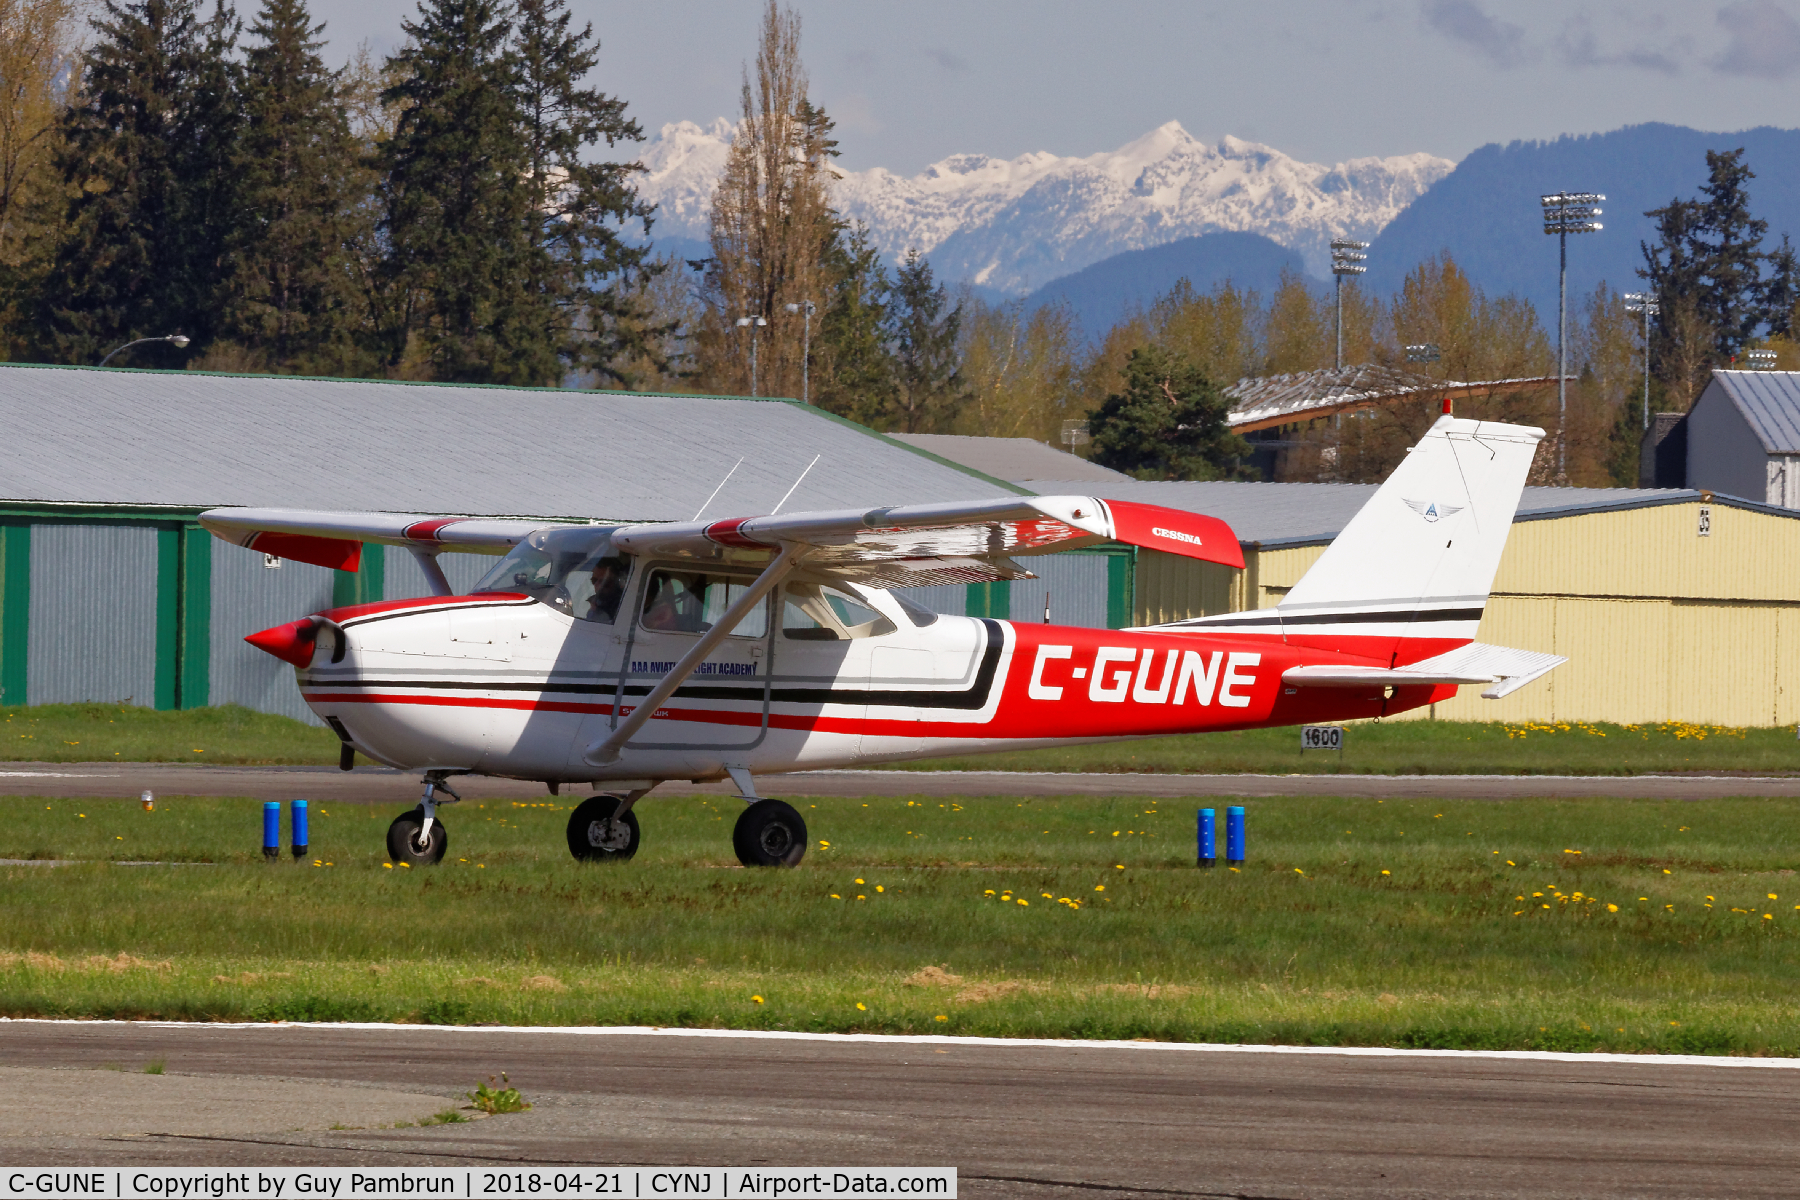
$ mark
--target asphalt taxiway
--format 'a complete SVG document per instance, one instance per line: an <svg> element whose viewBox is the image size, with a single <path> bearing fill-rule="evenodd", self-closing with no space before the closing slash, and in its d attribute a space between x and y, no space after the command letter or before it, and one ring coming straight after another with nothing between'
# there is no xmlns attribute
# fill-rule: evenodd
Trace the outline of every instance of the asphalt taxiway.
<svg viewBox="0 0 1800 1200"><path fill-rule="evenodd" d="M522 1031L417 1027L231 1026L0 1021L0 1062L13 1074L117 1082L99 1069L162 1061L168 1073L143 1081L166 1096L163 1114L146 1105L49 1133L0 1111L0 1165L326 1166L527 1163L957 1167L965 1197L1143 1196L1244 1197L1791 1197L1800 1164L1789 1116L1800 1099L1800 1070L1778 1063L1494 1055L1259 1051L1150 1044L1010 1043L953 1039L789 1038L694 1031ZM532 1111L463 1124L387 1129L503 1070L533 1104ZM244 1096L231 1122L184 1122L184 1095L203 1092L214 1104L237 1086ZM2 1077L16 1100L31 1092ZM281 1099L282 1080L300 1100Z"/></svg>
<svg viewBox="0 0 1800 1200"><path fill-rule="evenodd" d="M803 772L758 778L761 791L772 796L995 796L1122 795L1176 799L1185 798L1309 795L1482 799L1614 797L1693 800L1735 796L1800 797L1800 776L1648 775L1625 776L1312 774L1266 775L1047 773L984 771L857 770ZM135 798L144 790L171 795L241 796L263 800L312 799L397 805L413 800L418 792L418 775L363 765L348 773L329 767L252 767L157 763L46 764L12 763L0 768L0 794ZM479 777L457 783L467 797L541 800L546 794L544 784ZM662 785L655 795L736 794L729 783L695 784L673 780ZM571 785L566 794L583 797L589 789Z"/></svg>

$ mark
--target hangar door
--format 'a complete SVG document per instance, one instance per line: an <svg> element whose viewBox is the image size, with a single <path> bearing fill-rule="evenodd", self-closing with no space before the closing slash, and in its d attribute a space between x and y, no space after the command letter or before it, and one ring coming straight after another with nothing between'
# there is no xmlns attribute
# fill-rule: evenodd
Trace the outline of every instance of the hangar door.
<svg viewBox="0 0 1800 1200"><path fill-rule="evenodd" d="M158 546L156 529L114 525L58 524L31 526L26 703L122 702L149 707L156 703L158 588Z"/></svg>

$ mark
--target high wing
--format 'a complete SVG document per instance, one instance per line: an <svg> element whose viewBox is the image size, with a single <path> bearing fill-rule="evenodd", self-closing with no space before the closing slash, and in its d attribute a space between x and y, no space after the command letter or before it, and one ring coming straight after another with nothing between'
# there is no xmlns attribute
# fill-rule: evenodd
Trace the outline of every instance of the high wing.
<svg viewBox="0 0 1800 1200"><path fill-rule="evenodd" d="M612 544L635 553L713 558L721 548L770 553L792 546L810 572L833 574L869 587L888 588L1032 578L1032 574L1011 559L1116 541L1239 568L1244 565L1241 547L1229 526L1219 519L1150 505L1088 497L1016 497L967 503L945 503L669 524L624 526L615 531Z"/></svg>
<svg viewBox="0 0 1800 1200"><path fill-rule="evenodd" d="M1238 568L1245 564L1234 532L1219 519L1150 505L1088 497L1020 497L1016 498L755 517L716 521L612 526L613 545L634 553L712 559L722 554L763 563L785 549L809 570L880 588L1032 578L1030 573L1011 559L1116 541ZM503 553L546 523L483 518L427 517L421 515L234 508L203 512L200 524L225 541L298 561L355 571L364 542L406 547L424 562L443 552Z"/></svg>

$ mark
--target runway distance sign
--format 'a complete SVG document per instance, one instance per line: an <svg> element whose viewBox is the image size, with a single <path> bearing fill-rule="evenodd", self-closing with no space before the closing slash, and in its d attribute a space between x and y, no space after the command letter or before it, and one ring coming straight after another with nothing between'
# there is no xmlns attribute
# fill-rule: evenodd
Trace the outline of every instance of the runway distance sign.
<svg viewBox="0 0 1800 1200"><path fill-rule="evenodd" d="M1342 750L1344 746L1344 731L1342 727L1334 726L1313 726L1309 725L1300 727L1301 750Z"/></svg>
<svg viewBox="0 0 1800 1200"><path fill-rule="evenodd" d="M957 1200L956 1168L611 1167L607 1168L533 1167L514 1164L503 1169L387 1168L0 1168L0 1200L236 1200L241 1197L268 1200L359 1200L370 1197L424 1197L452 1200L524 1197L566 1200L846 1200L853 1197L922 1197L931 1200Z"/></svg>

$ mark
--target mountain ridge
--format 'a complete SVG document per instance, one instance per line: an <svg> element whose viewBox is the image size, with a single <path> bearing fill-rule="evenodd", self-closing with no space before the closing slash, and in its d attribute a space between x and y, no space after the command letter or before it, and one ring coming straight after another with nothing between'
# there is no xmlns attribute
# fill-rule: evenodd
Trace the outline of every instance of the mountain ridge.
<svg viewBox="0 0 1800 1200"><path fill-rule="evenodd" d="M846 217L867 222L874 243L891 262L913 247L929 255L940 279L968 282L999 295L1018 296L1121 253L1211 233L1254 232L1297 252L1309 273L1326 276L1331 237L1373 237L1429 187L1455 169L1452 161L1425 154L1353 159L1333 165L1304 163L1262 144L1229 136L1203 144L1172 120L1114 150L1078 158L1038 150L1009 160L978 153L956 153L909 177L880 168L842 173L835 187L837 207ZM686 121L665 125L643 152L639 194L658 204L657 233L685 245L705 237L712 188L722 171L736 125L723 117L706 126Z"/></svg>

